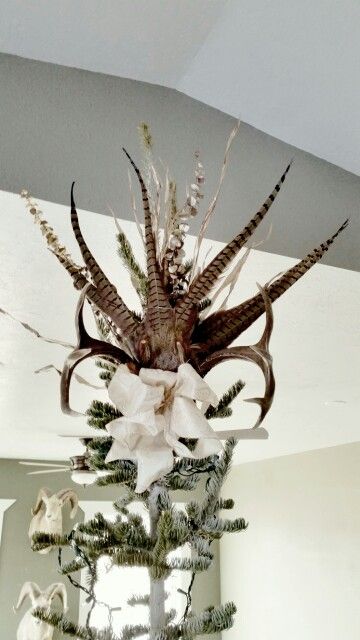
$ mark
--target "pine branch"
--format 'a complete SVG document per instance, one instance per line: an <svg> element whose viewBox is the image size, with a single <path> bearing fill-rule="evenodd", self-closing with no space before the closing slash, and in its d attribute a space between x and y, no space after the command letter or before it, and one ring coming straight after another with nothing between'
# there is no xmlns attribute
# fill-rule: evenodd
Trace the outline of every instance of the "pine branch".
<svg viewBox="0 0 360 640"><path fill-rule="evenodd" d="M172 570L190 571L196 573L206 571L211 566L212 562L210 558L203 556L200 556L192 558L173 558L168 561L168 567Z"/></svg>
<svg viewBox="0 0 360 640"><path fill-rule="evenodd" d="M116 371L116 366L113 364L104 360L95 360L95 365L101 370L99 373L99 378L104 381L106 386L108 386L112 379Z"/></svg>
<svg viewBox="0 0 360 640"><path fill-rule="evenodd" d="M217 607L210 607L198 616L189 617L180 627L181 631L181 636L185 638L189 635L191 636L196 635L218 633L232 627L234 622L233 617L236 612L235 604L231 602Z"/></svg>
<svg viewBox="0 0 360 640"><path fill-rule="evenodd" d="M243 518L238 518L234 520L223 520L213 516L206 519L202 527L202 533L207 534L214 539L221 538L223 533L239 532L240 531L246 530L248 525Z"/></svg>
<svg viewBox="0 0 360 640"><path fill-rule="evenodd" d="M197 485L200 478L194 474L192 476L186 477L182 477L179 475L174 475L165 478L165 484L167 488L173 491L181 490L182 491L191 491L195 489Z"/></svg>
<svg viewBox="0 0 360 640"><path fill-rule="evenodd" d="M173 550L185 544L189 537L189 531L186 523L181 521L180 514L170 510L162 512L157 527L157 531L156 542L153 551L154 566L151 573L153 578L157 580L163 578L162 572L162 567L166 567L164 573L167 574L167 569L166 560L169 553Z"/></svg>
<svg viewBox="0 0 360 640"><path fill-rule="evenodd" d="M69 535L50 534L42 532L35 532L31 537L32 542L31 547L33 551L39 551L49 547L66 547L71 546L72 543ZM83 541L79 540L79 543L86 542L85 540Z"/></svg>
<svg viewBox="0 0 360 640"><path fill-rule="evenodd" d="M234 603L231 602L217 607L210 607L199 615L190 616L184 621L177 625L170 625L166 627L156 636L156 640L177 640L181 638L183 640L191 640L198 635L204 635L218 633L232 627L234 622L233 616L237 612Z"/></svg>
<svg viewBox="0 0 360 640"><path fill-rule="evenodd" d="M52 626L56 629L63 633L81 640L118 640L118 639L109 628L101 630L98 630L92 627L87 628L73 623L67 619L64 615L56 612L49 612L39 608L32 613L34 617Z"/></svg>
<svg viewBox="0 0 360 640"><path fill-rule="evenodd" d="M83 559L79 558L76 558L71 561L62 565L61 574L66 576L72 573L75 573L87 567L87 563Z"/></svg>
<svg viewBox="0 0 360 640"><path fill-rule="evenodd" d="M118 253L123 262L124 265L130 274L132 283L139 296L143 307L146 303L148 292L148 278L136 260L131 246L126 236L123 232L119 232L117 236L118 246Z"/></svg>
<svg viewBox="0 0 360 640"><path fill-rule="evenodd" d="M105 429L107 424L111 421L121 416L121 414L112 404L105 402L105 403L97 400L93 400L85 415L89 416L88 423L91 427L98 429Z"/></svg>
<svg viewBox="0 0 360 640"><path fill-rule="evenodd" d="M216 511L221 510L229 510L233 509L234 505L234 500L230 498L231 499L226 499L220 498L216 507Z"/></svg>
<svg viewBox="0 0 360 640"><path fill-rule="evenodd" d="M150 594L145 594L147 595L136 595L130 596L132 597L127 600L128 605L132 607L138 605L149 606L150 598Z"/></svg>
<svg viewBox="0 0 360 640"><path fill-rule="evenodd" d="M150 627L147 625L137 624L139 625L125 625L122 630L120 640L131 640L139 636L149 633Z"/></svg>
<svg viewBox="0 0 360 640"><path fill-rule="evenodd" d="M121 566L134 566L151 568L155 567L153 555L151 551L143 550L126 550L120 549L115 551L112 557L114 564ZM169 571L169 566L165 563L161 565L157 565L158 571L168 575Z"/></svg>
<svg viewBox="0 0 360 640"><path fill-rule="evenodd" d="M216 418L221 418L228 417L232 415L232 410L229 406L245 386L244 382L239 380L229 388L224 394L221 398L217 406L215 407L210 406L207 411L205 415L207 419Z"/></svg>
<svg viewBox="0 0 360 640"><path fill-rule="evenodd" d="M122 514L127 516L129 514L129 510L127 508L130 503L136 498L136 494L127 487L123 496L113 503L114 509L118 512Z"/></svg>
<svg viewBox="0 0 360 640"><path fill-rule="evenodd" d="M219 500L221 488L230 469L233 452L237 442L235 439L231 438L225 444L223 452L216 462L214 470L207 480L206 487L206 496L202 505L202 517L205 518L214 514Z"/></svg>
<svg viewBox="0 0 360 640"><path fill-rule="evenodd" d="M121 462L121 466L117 470L110 474L102 477L99 477L96 483L97 485L102 487L116 484L117 485L127 485L131 489L135 489L136 483L137 468L135 464L129 461L125 460Z"/></svg>

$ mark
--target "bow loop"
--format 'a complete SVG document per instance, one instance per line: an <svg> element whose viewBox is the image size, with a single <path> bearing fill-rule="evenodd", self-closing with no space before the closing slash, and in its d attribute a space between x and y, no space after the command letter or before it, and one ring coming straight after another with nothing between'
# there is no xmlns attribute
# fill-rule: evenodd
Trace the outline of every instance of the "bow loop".
<svg viewBox="0 0 360 640"><path fill-rule="evenodd" d="M177 373L151 369L141 369L138 376L130 372L126 366L119 366L108 388L110 398L123 415L109 423L106 428L114 440L105 462L123 459L137 460L138 469L136 491L140 493L147 489L151 483L172 470L175 455L183 457L200 458L219 452L222 447L219 437L211 428L204 416L207 406L218 403L216 395L188 363L180 365ZM180 439L198 439L197 447L192 452ZM200 409L197 405L196 401L203 403Z"/></svg>
<svg viewBox="0 0 360 640"><path fill-rule="evenodd" d="M115 374L108 388L109 397L124 416L134 416L139 413L143 413L152 410L156 410L161 404L163 398L164 390L164 386L156 386L145 382L140 375L138 376L130 372L126 365L120 365L117 369ZM144 371L151 371L142 369L140 373Z"/></svg>
<svg viewBox="0 0 360 640"><path fill-rule="evenodd" d="M175 388L175 396L179 396L192 399L196 401L200 401L202 404L202 410L204 414L210 404L216 406L218 399L216 395L204 380L193 368L190 364L185 363L179 366Z"/></svg>

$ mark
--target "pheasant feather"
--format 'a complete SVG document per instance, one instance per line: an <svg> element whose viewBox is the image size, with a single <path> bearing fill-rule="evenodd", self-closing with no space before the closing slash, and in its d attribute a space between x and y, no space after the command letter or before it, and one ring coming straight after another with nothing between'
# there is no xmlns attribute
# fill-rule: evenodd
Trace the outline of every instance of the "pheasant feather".
<svg viewBox="0 0 360 640"><path fill-rule="evenodd" d="M265 309L264 299L261 294L257 295L231 309L214 313L202 322L194 333L193 339L203 354L211 352L215 349L220 349L229 345L264 313ZM312 251L302 260L280 277L267 288L267 294L271 302L275 301L319 261L328 250L338 236L348 225L347 219L331 237Z"/></svg>
<svg viewBox="0 0 360 640"><path fill-rule="evenodd" d="M179 321L186 322L190 316L192 307L200 302L202 298L206 296L213 287L220 276L230 262L238 253L255 231L275 200L291 166L291 162L287 167L271 193L259 210L242 231L229 243L218 254L203 271L199 274L190 287L188 294L181 299L177 309L177 315Z"/></svg>
<svg viewBox="0 0 360 640"><path fill-rule="evenodd" d="M106 309L110 309L112 315L108 314L119 328L124 332L135 328L136 324L130 311L117 293L115 286L110 282L100 267L90 251L85 241L79 225L78 216L74 199L74 181L71 190L71 224L84 261L93 282L95 290L91 290L88 295L93 301L97 300L97 305L101 310Z"/></svg>

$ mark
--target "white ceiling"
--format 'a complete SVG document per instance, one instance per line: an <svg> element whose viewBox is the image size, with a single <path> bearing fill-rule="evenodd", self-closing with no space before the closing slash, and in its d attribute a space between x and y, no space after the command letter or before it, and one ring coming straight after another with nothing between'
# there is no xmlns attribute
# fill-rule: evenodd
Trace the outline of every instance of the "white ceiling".
<svg viewBox="0 0 360 640"><path fill-rule="evenodd" d="M20 0L1 0L0 50L17 55L173 87L228 113L272 135L355 173L360 174L360 128L357 121L360 108L360 53L359 49L360 5L354 0L289 2L285 0L174 0L109 0L105 3L98 0L39 0L35 3L25 3Z"/></svg>
<svg viewBox="0 0 360 640"><path fill-rule="evenodd" d="M276 399L264 425L271 435L269 441L241 442L237 448L236 462L248 461L336 445L359 440L360 399L358 389L360 362L360 337L358 329L360 289L360 275L352 271L322 265L318 265L274 305L275 325L271 347L277 383ZM31 335L9 318L0 314L0 457L61 460L83 450L77 440L61 439L58 434L85 434L87 429L85 418L74 418L63 415L59 407L59 380L55 371L35 375L35 369L51 364L61 368L67 351L62 347L45 343ZM11 193L0 192L0 209L2 213L0 225L0 306L39 330L43 335L72 343L74 339L73 317L77 296L67 275L49 252L19 197ZM130 306L138 304L116 254L113 219L83 210L80 214L81 226L92 250ZM256 291L256 282L265 283L273 276L294 263L292 258L253 250L231 300L234 305ZM261 376L252 365L229 363L211 372L208 382L219 395L240 376L247 382L241 398L259 395L263 387ZM77 260L79 256L72 234L67 207L42 202L47 218ZM239 400L235 402L233 418L218 421L220 429L252 426L257 408ZM72 405L83 412L94 397L101 399L107 393L74 382L72 390ZM141 244L134 223L124 220L121 224L141 256ZM244 336L242 344L256 342L262 330L262 318ZM99 385L94 365L86 364L79 372L95 384ZM212 240L204 242L204 251L217 252L223 245Z"/></svg>

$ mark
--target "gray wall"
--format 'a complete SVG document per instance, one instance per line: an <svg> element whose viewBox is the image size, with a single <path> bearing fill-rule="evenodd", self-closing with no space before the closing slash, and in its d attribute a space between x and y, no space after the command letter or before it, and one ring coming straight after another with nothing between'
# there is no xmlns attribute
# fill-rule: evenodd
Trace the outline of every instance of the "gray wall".
<svg viewBox="0 0 360 640"><path fill-rule="evenodd" d="M227 634L227 640L289 640L358 640L360 633L359 595L360 591L360 554L359 549L360 527L360 442L340 446L241 465L232 469L224 489L224 496L237 499L236 513L249 520L249 528L241 539L237 536L225 536L220 544L221 586L222 600L234 599L238 609L236 624Z"/></svg>
<svg viewBox="0 0 360 640"><path fill-rule="evenodd" d="M26 476L27 469L14 460L0 459L0 498L9 498L16 499L16 503L5 513L0 551L0 614L1 638L11 640L16 637L16 630L20 620L26 609L26 602L16 616L11 608L16 604L21 586L26 580L34 581L44 588L53 582L62 581L67 585L70 606L68 617L76 622L78 613L78 591L69 584L66 578L57 573L57 555L55 551L47 555L40 555L31 551L27 532L31 516L30 512L40 487L45 485L54 492L69 485L76 489L80 500L116 500L119 496L122 489L106 487L102 488L94 487L83 488L70 482L68 474L52 474L41 476ZM218 545L215 544L215 564L206 574L198 576L194 588L193 606L195 610L201 610L210 604L219 604L220 590L218 552ZM186 496L181 492L176 492L173 500L184 501ZM71 559L72 554L64 551L64 560ZM198 493L194 492L192 498L196 499ZM70 521L65 519L64 528Z"/></svg>
<svg viewBox="0 0 360 640"><path fill-rule="evenodd" d="M226 141L235 120L226 115L173 90L125 79L0 54L0 189L16 192L27 186L36 197L68 204L70 184L74 178L77 182L76 194L79 208L106 213L108 202L124 218L130 217L127 177L128 167L120 148L124 145L139 159L136 128L141 120L150 124L156 143L156 152L170 167L181 188L191 180L194 149L200 149L207 175L206 198L210 198L215 188ZM268 218L274 222L272 235L262 250L299 257L332 233L346 217L352 216L352 228L340 239L325 258L324 263L351 269L359 269L358 240L360 236L360 178L281 142L243 123L233 149L227 177L214 221L209 228L208 236L223 241L230 240L247 221L271 190L291 157L296 159L283 191ZM265 229L260 231L260 238L266 235Z"/></svg>

